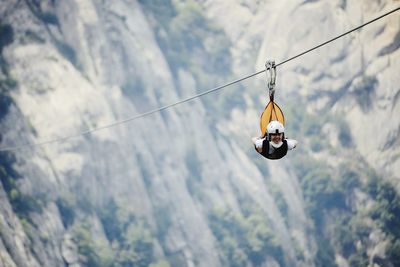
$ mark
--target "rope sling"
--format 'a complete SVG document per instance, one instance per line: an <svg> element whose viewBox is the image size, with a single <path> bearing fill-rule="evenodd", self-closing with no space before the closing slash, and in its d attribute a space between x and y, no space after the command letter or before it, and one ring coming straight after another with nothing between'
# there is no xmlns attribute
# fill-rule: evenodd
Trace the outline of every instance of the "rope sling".
<svg viewBox="0 0 400 267"><path fill-rule="evenodd" d="M276 81L276 66L274 61L267 61L265 65L266 69L265 71L267 76L267 87L269 94L269 102L262 113L260 118L260 122L261 136L265 137L267 126L271 121L280 121L285 127L285 120L284 115L281 109L278 104L274 102L274 98Z"/></svg>

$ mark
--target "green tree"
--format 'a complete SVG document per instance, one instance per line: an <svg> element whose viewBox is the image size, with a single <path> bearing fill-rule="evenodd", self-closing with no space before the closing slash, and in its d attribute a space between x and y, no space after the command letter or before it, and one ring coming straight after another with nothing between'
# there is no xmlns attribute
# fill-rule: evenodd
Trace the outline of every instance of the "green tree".
<svg viewBox="0 0 400 267"><path fill-rule="evenodd" d="M146 267L150 265L153 261L153 246L152 235L148 228L143 221L139 221L133 224L129 224L123 238L123 242L120 243L119 251L116 258L116 262L121 266L131 266Z"/></svg>
<svg viewBox="0 0 400 267"><path fill-rule="evenodd" d="M83 255L83 259L84 263L88 265L88 267L95 266L97 266L100 260L99 256L96 252L96 248L93 242L90 234L88 230L84 228L78 228L76 231L76 239L78 246L78 251L80 255Z"/></svg>
<svg viewBox="0 0 400 267"><path fill-rule="evenodd" d="M368 187L373 198L375 196L375 203L373 208L371 212L371 217L378 222L378 223L386 233L393 235L396 238L400 238L400 199L399 195L396 191L392 185L387 182L380 181L376 176L369 183Z"/></svg>
<svg viewBox="0 0 400 267"><path fill-rule="evenodd" d="M244 266L249 261L256 265L262 264L268 255L274 257L281 265L285 264L284 254L280 244L271 230L261 210L255 208L246 212L247 216L232 213L231 211L218 209L214 210L209 217L212 231L218 241L224 256L227 265L232 266Z"/></svg>
<svg viewBox="0 0 400 267"><path fill-rule="evenodd" d="M386 247L386 252L388 260L394 265L392 266L400 266L400 241L398 238L397 240L393 240L389 243L387 249Z"/></svg>
<svg viewBox="0 0 400 267"><path fill-rule="evenodd" d="M0 24L0 54L2 53L2 49L6 46L12 43L14 38L14 34L13 29L10 24Z"/></svg>

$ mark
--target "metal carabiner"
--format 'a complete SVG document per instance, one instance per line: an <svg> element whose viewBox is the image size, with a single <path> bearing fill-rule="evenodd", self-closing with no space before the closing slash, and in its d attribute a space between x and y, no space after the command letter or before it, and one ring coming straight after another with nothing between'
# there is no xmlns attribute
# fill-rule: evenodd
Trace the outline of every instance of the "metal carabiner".
<svg viewBox="0 0 400 267"><path fill-rule="evenodd" d="M267 60L265 64L266 69L267 83L267 87L269 91L269 95L271 100L273 100L275 91L276 77L276 68L275 61L271 60Z"/></svg>

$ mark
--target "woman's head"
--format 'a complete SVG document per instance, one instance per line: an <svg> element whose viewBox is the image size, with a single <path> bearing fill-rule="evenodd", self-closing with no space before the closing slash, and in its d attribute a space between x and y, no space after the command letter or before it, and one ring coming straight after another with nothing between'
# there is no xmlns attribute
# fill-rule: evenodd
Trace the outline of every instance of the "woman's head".
<svg viewBox="0 0 400 267"><path fill-rule="evenodd" d="M270 141L278 144L280 142L283 140L283 133L273 133L271 134L270 135Z"/></svg>

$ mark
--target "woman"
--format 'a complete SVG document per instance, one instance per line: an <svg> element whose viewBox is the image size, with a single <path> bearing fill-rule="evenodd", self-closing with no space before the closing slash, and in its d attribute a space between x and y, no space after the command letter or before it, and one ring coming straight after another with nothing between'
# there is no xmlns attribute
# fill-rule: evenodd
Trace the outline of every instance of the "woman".
<svg viewBox="0 0 400 267"><path fill-rule="evenodd" d="M264 137L254 137L252 140L255 146L255 148L260 154L269 159L278 159L282 158L286 155L288 150L294 149L297 145L297 141L293 139L285 139L284 134L284 126L278 121L271 121L267 127L266 133Z"/></svg>

